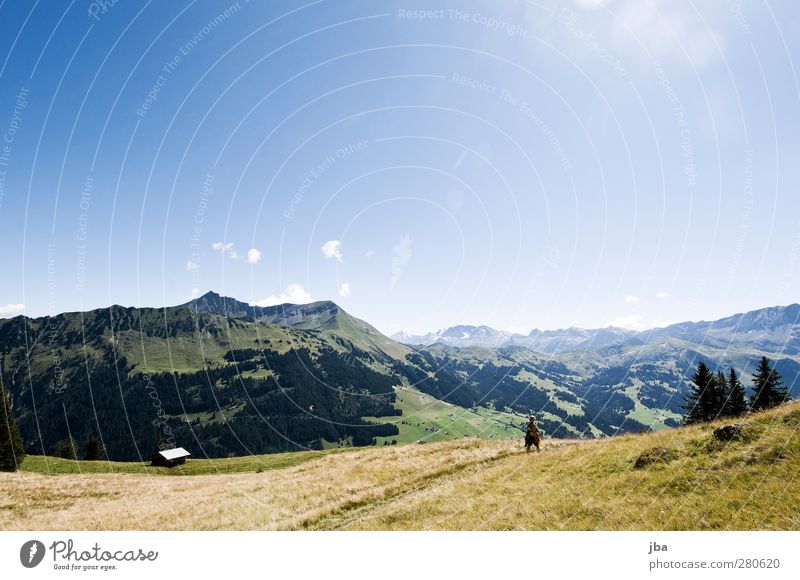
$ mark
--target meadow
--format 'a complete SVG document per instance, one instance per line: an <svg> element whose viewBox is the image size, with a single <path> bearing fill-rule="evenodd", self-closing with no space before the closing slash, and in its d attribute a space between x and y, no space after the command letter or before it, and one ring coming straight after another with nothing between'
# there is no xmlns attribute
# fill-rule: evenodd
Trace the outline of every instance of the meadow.
<svg viewBox="0 0 800 580"><path fill-rule="evenodd" d="M742 438L725 442L713 437L717 423L595 440L545 440L542 453L525 454L520 439L479 439L470 437L441 442L210 460L190 459L184 467L169 470L138 464L72 461L30 456L19 473L0 473L0 525L1 529L216 530L282 529L445 530L800 530L800 401L742 419ZM653 460L636 467L641 456Z"/></svg>

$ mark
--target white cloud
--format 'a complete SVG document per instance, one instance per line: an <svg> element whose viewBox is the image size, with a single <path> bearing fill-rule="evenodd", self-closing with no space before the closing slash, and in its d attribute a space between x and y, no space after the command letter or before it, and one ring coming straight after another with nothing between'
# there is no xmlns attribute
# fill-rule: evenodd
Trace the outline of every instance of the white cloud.
<svg viewBox="0 0 800 580"><path fill-rule="evenodd" d="M237 253L234 248L234 243L214 242L211 247L215 250L223 254L227 254L231 259L236 259L239 257Z"/></svg>
<svg viewBox="0 0 800 580"><path fill-rule="evenodd" d="M522 327L514 325L507 325L500 328L502 331L509 332L513 334L522 334L526 335L531 331Z"/></svg>
<svg viewBox="0 0 800 580"><path fill-rule="evenodd" d="M631 70L648 75L652 73L653 61L659 60L664 68L690 72L704 68L722 59L732 27L731 9L728 2L676 2L672 0L574 0L571 4L564 2L553 2L553 19L542 18L542 9L530 9L528 19L531 27L536 28L543 37L580 64L605 70L613 63L619 63L608 70L625 70L625 77Z"/></svg>
<svg viewBox="0 0 800 580"><path fill-rule="evenodd" d="M259 262L262 256L262 252L255 248L253 248L247 251L247 262L251 264L255 264Z"/></svg>
<svg viewBox="0 0 800 580"><path fill-rule="evenodd" d="M608 326L618 327L630 330L643 330L647 328L645 324L643 323L641 315L630 315L632 316L619 317L607 323Z"/></svg>
<svg viewBox="0 0 800 580"><path fill-rule="evenodd" d="M195 271L199 270L199 265L196 261L188 260L186 264L186 270L191 271Z"/></svg>
<svg viewBox="0 0 800 580"><path fill-rule="evenodd" d="M191 298L193 299L199 297L201 294L201 290L198 288L192 288L191 291Z"/></svg>
<svg viewBox="0 0 800 580"><path fill-rule="evenodd" d="M596 9L604 6L608 4L610 0L576 0L576 4L581 8L586 9Z"/></svg>
<svg viewBox="0 0 800 580"><path fill-rule="evenodd" d="M669 292L661 291L663 292L659 292L656 294L657 298L662 299L666 299L671 298L671 294Z"/></svg>
<svg viewBox="0 0 800 580"><path fill-rule="evenodd" d="M719 22L719 20L703 20L695 11L700 9L689 3L672 2L671 0L652 0L645 2L638 0L617 0L608 4L610 8L616 15L612 35L613 41L629 53L640 51L643 45L653 58L673 62L678 61L695 68L703 68L720 55L716 43L721 35L720 31L709 28L710 24Z"/></svg>
<svg viewBox="0 0 800 580"><path fill-rule="evenodd" d="M299 283L292 283L279 295L272 295L256 302L254 304L261 307L272 306L287 303L300 304L308 303L313 301L311 294L304 289Z"/></svg>
<svg viewBox="0 0 800 580"><path fill-rule="evenodd" d="M369 257L373 256L375 253L375 251L374 250L370 250L366 252L366 256Z"/></svg>
<svg viewBox="0 0 800 580"><path fill-rule="evenodd" d="M341 245L341 242L337 240L326 241L321 247L321 250L326 258L334 258L341 263L343 257L340 249Z"/></svg>
<svg viewBox="0 0 800 580"><path fill-rule="evenodd" d="M340 286L339 291L339 295L343 297L348 297L351 293L350 284L348 283L342 283Z"/></svg>
<svg viewBox="0 0 800 580"><path fill-rule="evenodd" d="M635 296L630 295L626 295L624 299L625 303L630 304L636 304L640 302L640 298Z"/></svg>
<svg viewBox="0 0 800 580"><path fill-rule="evenodd" d="M5 306L0 306L0 317L13 317L22 314L25 310L25 305L20 303L21 304L8 304Z"/></svg>

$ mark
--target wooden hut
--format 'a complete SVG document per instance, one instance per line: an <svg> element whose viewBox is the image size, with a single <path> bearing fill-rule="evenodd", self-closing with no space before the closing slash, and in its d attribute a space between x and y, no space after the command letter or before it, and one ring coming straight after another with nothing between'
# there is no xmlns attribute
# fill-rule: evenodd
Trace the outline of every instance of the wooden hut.
<svg viewBox="0 0 800 580"><path fill-rule="evenodd" d="M191 454L182 447L178 447L176 448L163 450L153 454L151 457L151 465L154 466L173 467L185 463L186 460Z"/></svg>

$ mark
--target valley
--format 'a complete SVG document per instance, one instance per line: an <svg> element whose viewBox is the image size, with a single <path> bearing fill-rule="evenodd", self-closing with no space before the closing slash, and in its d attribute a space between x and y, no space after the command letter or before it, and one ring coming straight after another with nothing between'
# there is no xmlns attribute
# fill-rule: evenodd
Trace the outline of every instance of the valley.
<svg viewBox="0 0 800 580"><path fill-rule="evenodd" d="M497 334L491 328L460 326L433 334L430 344L406 344L393 340L332 302L257 307L211 292L188 303L164 308L114 307L34 319L21 316L0 321L0 373L29 454L46 455L72 448L79 458L92 438L101 442L105 458L114 461L145 461L158 446L184 446L198 459L379 445L424 444L468 438L516 438L529 413L535 415L548 438L590 439L673 428L680 424L691 374L700 361L714 369L734 366L746 385L760 356L770 357L793 396L800 394L800 306L773 307L712 322L685 323L638 333L621 329L534 331L528 336ZM453 335L471 343L451 343Z"/></svg>

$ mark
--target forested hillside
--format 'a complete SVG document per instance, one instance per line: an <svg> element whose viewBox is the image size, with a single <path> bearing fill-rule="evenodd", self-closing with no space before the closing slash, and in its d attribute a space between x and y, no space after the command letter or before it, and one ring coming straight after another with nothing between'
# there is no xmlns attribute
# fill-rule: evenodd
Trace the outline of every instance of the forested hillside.
<svg viewBox="0 0 800 580"><path fill-rule="evenodd" d="M793 396L799 392L800 363L793 349L797 309L776 309L771 316L756 313L714 323L688 323L647 337L626 335L617 341L600 340L601 346L545 353L517 343L498 347L400 344L330 302L261 308L211 293L184 305L164 308L111 308L32 319L22 316L0 321L0 371L28 452L82 457L92 439L101 442L105 457L122 460L146 458L158 447L180 445L200 458L409 441L429 442L465 436L512 436L528 414L535 414L548 437L591 438L674 427L680 423L694 368L702 361L713 370L735 366L746 387L760 357L769 355ZM399 404L398 388L427 395L429 409ZM404 409L414 415L398 420ZM440 404L456 405L458 413ZM728 348L722 336L732 337Z"/></svg>

